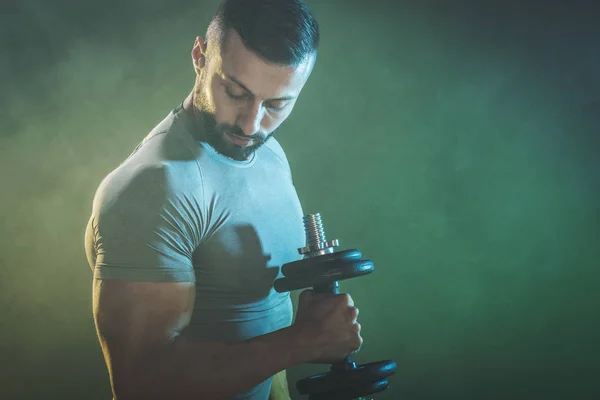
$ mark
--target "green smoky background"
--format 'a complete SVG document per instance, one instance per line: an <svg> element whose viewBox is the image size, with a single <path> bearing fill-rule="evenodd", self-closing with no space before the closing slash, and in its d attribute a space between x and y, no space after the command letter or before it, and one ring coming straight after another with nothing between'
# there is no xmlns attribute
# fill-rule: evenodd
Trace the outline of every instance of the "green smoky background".
<svg viewBox="0 0 600 400"><path fill-rule="evenodd" d="M277 133L293 169L295 183L306 213L321 213L328 238L341 240L341 248L357 248L376 265L374 275L342 282L342 290L351 293L359 309L365 344L356 359L360 363L393 358L399 365L391 387L377 399L600 399L599 361L600 201L600 19L593 1L308 1L321 26L322 42L317 65L291 116ZM0 399L111 399L110 390L91 315L91 273L84 255L83 235L96 186L172 108L190 92L194 77L190 53L196 35L202 35L219 1L159 0L48 0L2 1L0 24ZM303 365L289 370L290 386L303 377L327 370L327 366Z"/></svg>

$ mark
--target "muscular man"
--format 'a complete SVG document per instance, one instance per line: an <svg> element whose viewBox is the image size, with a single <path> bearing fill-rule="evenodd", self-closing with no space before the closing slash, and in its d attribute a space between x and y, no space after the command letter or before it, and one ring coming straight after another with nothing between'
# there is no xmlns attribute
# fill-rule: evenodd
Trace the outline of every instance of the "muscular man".
<svg viewBox="0 0 600 400"><path fill-rule="evenodd" d="M86 252L93 271L93 314L115 399L288 399L285 369L301 363L331 363L355 352L362 344L358 314L350 295L320 295L308 290L301 293L294 321L290 296L273 291L273 280L280 276L281 265L300 258L296 249L305 245L301 208L285 154L272 134L290 114L316 61L319 36L317 23L301 0L224 0L206 31L206 42L198 36L191 52L196 77L192 92L145 137L126 160L105 177L98 188L86 232Z"/></svg>

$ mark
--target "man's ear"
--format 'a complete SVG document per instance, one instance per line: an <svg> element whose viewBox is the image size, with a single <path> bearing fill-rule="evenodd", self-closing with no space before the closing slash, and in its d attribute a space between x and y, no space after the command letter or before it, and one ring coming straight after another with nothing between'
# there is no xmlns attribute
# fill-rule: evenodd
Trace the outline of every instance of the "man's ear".
<svg viewBox="0 0 600 400"><path fill-rule="evenodd" d="M195 40L191 53L194 67L196 73L200 73L200 70L205 66L206 60L206 53L207 45L205 41L199 36Z"/></svg>

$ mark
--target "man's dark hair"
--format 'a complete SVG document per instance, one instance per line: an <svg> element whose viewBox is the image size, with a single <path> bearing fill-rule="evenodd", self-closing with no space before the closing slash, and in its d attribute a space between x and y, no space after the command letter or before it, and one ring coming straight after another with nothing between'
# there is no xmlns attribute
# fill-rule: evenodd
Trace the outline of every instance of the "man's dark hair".
<svg viewBox="0 0 600 400"><path fill-rule="evenodd" d="M297 66L317 51L319 43L319 30L317 22L306 5L300 0L224 0L219 7L209 26L206 39L215 39L223 46L225 34L230 28L237 32L248 49L256 53L269 62L289 66Z"/></svg>

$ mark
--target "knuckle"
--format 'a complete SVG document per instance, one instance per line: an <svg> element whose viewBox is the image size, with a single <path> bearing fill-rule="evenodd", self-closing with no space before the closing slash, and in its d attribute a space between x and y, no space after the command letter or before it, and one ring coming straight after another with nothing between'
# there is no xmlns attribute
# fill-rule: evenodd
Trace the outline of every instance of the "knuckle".
<svg viewBox="0 0 600 400"><path fill-rule="evenodd" d="M353 302L351 297L350 294L346 293L342 293L339 298L341 303L345 304L346 305L353 305Z"/></svg>

